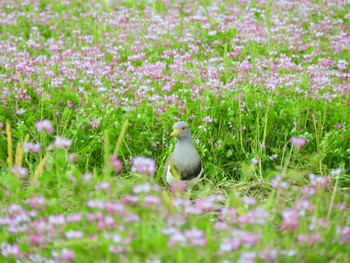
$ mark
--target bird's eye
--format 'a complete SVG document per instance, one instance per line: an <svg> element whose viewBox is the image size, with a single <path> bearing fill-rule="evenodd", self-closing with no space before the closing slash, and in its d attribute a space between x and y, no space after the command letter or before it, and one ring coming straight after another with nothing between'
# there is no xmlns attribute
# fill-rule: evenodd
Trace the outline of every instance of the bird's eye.
<svg viewBox="0 0 350 263"><path fill-rule="evenodd" d="M181 130L185 130L186 128L187 127L182 127Z"/></svg>

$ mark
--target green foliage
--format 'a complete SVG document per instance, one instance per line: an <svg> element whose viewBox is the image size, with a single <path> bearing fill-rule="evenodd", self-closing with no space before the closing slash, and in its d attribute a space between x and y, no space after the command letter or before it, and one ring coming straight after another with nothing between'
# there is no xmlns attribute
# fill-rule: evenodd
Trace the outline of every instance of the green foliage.
<svg viewBox="0 0 350 263"><path fill-rule="evenodd" d="M88 200L117 201L133 194L133 187L142 183L162 184L163 163L174 148L175 140L168 138L173 124L177 118L189 122L196 148L203 160L205 177L189 195L194 201L215 194L222 194L227 198L221 205L234 208L238 216L247 214L252 209L241 197L252 197L269 212L271 221L262 226L240 225L243 230L260 232L263 238L258 248L277 246L284 249L297 249L301 254L291 258L281 258L279 262L348 262L347 244L334 243L334 238L338 225L349 225L348 208L343 213L334 204L343 203L349 206L350 168L350 101L347 92L349 63L340 71L335 63L350 56L349 48L336 51L329 46L337 44L324 36L302 34L296 39L307 46L303 49L285 43L296 33L281 28L280 39L272 39L276 5L273 1L263 5L258 1L250 2L252 24L267 24L267 42L260 42L248 37L233 41L238 35L249 34L235 24L247 18L240 14L227 28L218 30L223 23L222 18L210 16L212 0L198 2L189 13L187 1L171 1L170 7L165 1L125 0L117 2L80 0L71 2L42 0L23 5L2 5L2 18L13 12L17 14L12 23L0 26L0 41L7 53L1 59L8 57L15 66L0 64L0 205L5 208L13 204L20 204L30 211L29 199L42 195L47 201L45 209L36 211L40 219L59 214L93 213L87 205ZM167 199L162 192L152 193L161 200L161 210L131 204L126 210L140 217L140 221L128 224L121 232L122 238L133 237L127 251L114 255L109 249L110 243L96 229L96 224L85 220L68 226L64 231L82 229L85 236L77 240L69 240L63 237L41 249L42 255L50 257L53 251L68 247L77 253L76 262L83 262L87 259L111 262L145 262L148 258L160 259L164 262L186 262L194 257L196 262L217 262L219 243L227 233L218 234L213 227L218 217L218 211L189 216L177 210L178 221L187 220L179 228L189 229L193 226L204 231L207 237L207 251L196 252L192 247L168 246L168 238L162 232L173 209L165 210ZM311 173L325 177L335 168L343 168L341 176L331 180L329 188L321 189L311 198L316 209L309 211L297 232L280 231L281 219L280 211L291 208L299 197L302 186L311 187L307 177ZM340 8L333 6L329 9L319 1L311 1L322 7L320 12L307 14L300 26L307 32L326 18L332 20L343 19L342 26L350 28L349 3ZM313 246L301 245L296 241L297 234L308 233L312 218L327 219L327 229L318 229L325 240ZM156 161L157 169L155 177L144 176L130 171L131 159L136 156L148 156ZM333 63L329 68L328 84L321 88L315 83L312 66L319 66L319 59L329 58ZM21 176L12 170L7 159L9 140L5 125L8 119L11 126L13 157L18 157L28 174ZM253 84L255 79L273 78L278 73L280 84L296 76L298 80L291 86L268 87L268 83ZM6 231L4 225L0 223L0 243L22 240L25 235ZM276 174L281 174L290 187L284 191L273 188L270 182ZM40 153L15 151L18 144L23 147L26 142L40 143ZM159 62L166 64L159 78L141 67ZM55 128L51 135L35 128L37 121L49 119ZM115 153L124 166L120 174L115 174L108 160ZM55 136L72 140L71 146L67 149L54 146ZM158 34L148 32L150 26L158 27L158 20L163 19L170 25ZM215 68L220 86L212 88L208 77L210 67ZM294 137L304 137L308 143L301 148L293 147L289 140ZM287 56L296 67L277 66L279 56ZM253 68L242 74L241 61L260 64L260 68ZM196 17L200 10L204 10L201 16L208 21L209 26L204 28L200 19L188 22L188 16ZM234 262L238 261L240 251L235 251L226 257ZM238 8L249 8L241 1L226 1ZM230 14L233 10L226 10L226 2L217 5L223 14ZM145 23L145 17L152 12L158 16L153 21ZM66 56L62 50L74 50L75 64L69 64L73 59L68 51ZM136 94L140 86L147 86L148 90L145 94ZM133 60L129 57L144 52L145 58ZM102 182L110 184L109 190L97 189ZM104 67L108 68L102 77L96 77L96 73ZM178 14L168 13L173 4L178 7ZM165 95L150 104L150 98L160 94ZM31 66L39 68L39 74L30 72ZM171 91L163 91L163 86L169 82ZM125 15L116 16L117 11L125 8ZM312 73L300 72L298 66L306 68ZM232 55L237 47L242 47L240 54ZM24 251L31 250L28 244L20 248ZM143 202L147 195L143 193L138 196ZM171 19L179 19L179 24L171 24ZM84 179L89 172L93 175L91 180ZM0 210L0 217L7 216L5 210ZM19 98L21 94L29 95L30 99ZM157 112L157 106L164 106L164 111ZM185 40L189 33L195 40ZM60 45L50 50L52 42ZM339 35L336 27L331 36ZM51 16L42 17L49 9ZM173 55L164 55L169 50L173 50ZM91 69L94 62L100 66ZM293 15L294 7L287 11ZM116 220L123 220L119 214Z"/></svg>

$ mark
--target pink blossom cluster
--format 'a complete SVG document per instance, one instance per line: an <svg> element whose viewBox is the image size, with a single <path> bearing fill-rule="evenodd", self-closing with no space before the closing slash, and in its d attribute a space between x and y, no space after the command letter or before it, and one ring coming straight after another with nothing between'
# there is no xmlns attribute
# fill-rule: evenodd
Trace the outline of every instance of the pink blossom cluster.
<svg viewBox="0 0 350 263"><path fill-rule="evenodd" d="M143 157L139 156L134 158L132 164L131 171L140 173L141 174L147 174L154 175L156 170L156 165L155 161L151 158Z"/></svg>

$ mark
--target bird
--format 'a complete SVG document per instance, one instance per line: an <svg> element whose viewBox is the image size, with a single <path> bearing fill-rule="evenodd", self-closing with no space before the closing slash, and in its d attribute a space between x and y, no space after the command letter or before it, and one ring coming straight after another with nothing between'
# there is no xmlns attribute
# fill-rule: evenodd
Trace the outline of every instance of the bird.
<svg viewBox="0 0 350 263"><path fill-rule="evenodd" d="M191 190L195 184L199 181L201 177L203 172L203 168L202 161L196 149L193 144L189 125L183 121L177 121L173 126L173 131L170 135L177 138L177 142L173 151L168 157L164 165L163 178L164 183L170 185L176 181L182 181L186 182L187 190Z"/></svg>

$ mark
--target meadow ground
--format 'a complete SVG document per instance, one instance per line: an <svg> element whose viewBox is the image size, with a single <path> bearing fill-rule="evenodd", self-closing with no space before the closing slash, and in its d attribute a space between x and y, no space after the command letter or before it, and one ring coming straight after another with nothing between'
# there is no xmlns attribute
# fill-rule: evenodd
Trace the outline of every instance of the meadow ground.
<svg viewBox="0 0 350 263"><path fill-rule="evenodd" d="M350 168L350 4L345 0L319 1L315 0L281 1L226 1L222 0L184 1L179 0L147 1L68 0L64 1L34 0L0 0L0 262L302 262L349 262L350 232L349 206ZM204 162L204 179L191 191L189 200L178 182L166 190L161 179L162 165L174 146L175 139L169 139L173 123L181 119L190 124L196 147Z"/></svg>

